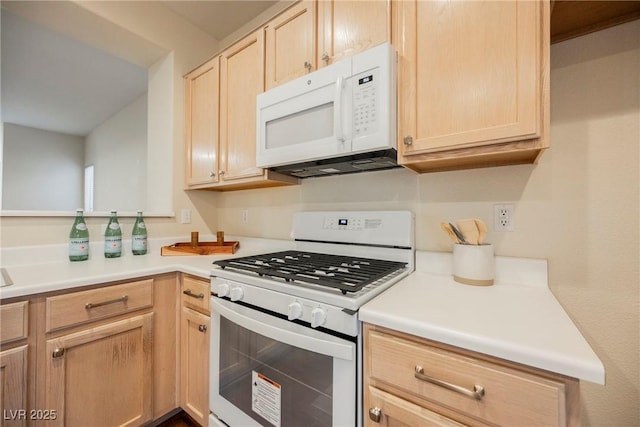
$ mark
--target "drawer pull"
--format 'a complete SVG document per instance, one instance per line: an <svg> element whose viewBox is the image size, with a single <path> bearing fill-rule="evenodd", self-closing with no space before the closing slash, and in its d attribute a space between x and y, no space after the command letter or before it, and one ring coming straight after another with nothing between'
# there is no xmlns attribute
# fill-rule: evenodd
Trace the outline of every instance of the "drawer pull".
<svg viewBox="0 0 640 427"><path fill-rule="evenodd" d="M128 295L125 295L119 298L107 301L96 303L88 303L85 305L85 309L90 310L90 309L98 307L112 304L122 302L122 303L126 303L128 299Z"/></svg>
<svg viewBox="0 0 640 427"><path fill-rule="evenodd" d="M485 393L484 386L475 383L473 390L470 390L460 386L453 384L425 375L423 367L419 365L416 365L414 375L417 379L431 383L464 395L471 398L478 400L482 399Z"/></svg>
<svg viewBox="0 0 640 427"><path fill-rule="evenodd" d="M369 409L369 416L370 420L374 422L379 423L381 419L381 409L377 407L375 407Z"/></svg>
<svg viewBox="0 0 640 427"><path fill-rule="evenodd" d="M196 294L191 291L191 289L187 289L182 293L184 294L191 297L199 299L204 299L204 295L205 296L203 293L197 294Z"/></svg>

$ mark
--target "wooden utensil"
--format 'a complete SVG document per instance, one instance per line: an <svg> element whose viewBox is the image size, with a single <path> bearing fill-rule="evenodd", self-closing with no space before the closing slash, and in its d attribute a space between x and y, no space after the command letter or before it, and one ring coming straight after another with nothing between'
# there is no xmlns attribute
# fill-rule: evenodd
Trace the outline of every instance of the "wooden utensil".
<svg viewBox="0 0 640 427"><path fill-rule="evenodd" d="M441 228L449 237L451 241L455 244L460 243L452 228L451 228L449 224L442 222L440 224Z"/></svg>
<svg viewBox="0 0 640 427"><path fill-rule="evenodd" d="M478 230L478 245L482 245L483 244L487 234L487 228L485 223L481 220L476 218L474 220L476 224L476 226Z"/></svg>
<svg viewBox="0 0 640 427"><path fill-rule="evenodd" d="M478 245L478 241L479 233L476 223L474 219L463 219L465 220L460 220L456 222L457 227L464 236L464 238L468 244Z"/></svg>

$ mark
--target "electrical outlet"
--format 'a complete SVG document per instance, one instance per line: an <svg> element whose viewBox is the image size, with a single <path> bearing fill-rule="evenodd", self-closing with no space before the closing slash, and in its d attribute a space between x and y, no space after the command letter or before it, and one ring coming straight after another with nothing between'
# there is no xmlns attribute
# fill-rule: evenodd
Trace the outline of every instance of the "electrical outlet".
<svg viewBox="0 0 640 427"><path fill-rule="evenodd" d="M245 224L249 222L249 214L248 210L242 210L241 213L241 217L242 223L246 223Z"/></svg>
<svg viewBox="0 0 640 427"><path fill-rule="evenodd" d="M182 209L181 214L181 223L184 224L190 224L191 222L191 210L189 209Z"/></svg>
<svg viewBox="0 0 640 427"><path fill-rule="evenodd" d="M514 204L495 204L494 207L494 231L498 232L507 231L514 231Z"/></svg>

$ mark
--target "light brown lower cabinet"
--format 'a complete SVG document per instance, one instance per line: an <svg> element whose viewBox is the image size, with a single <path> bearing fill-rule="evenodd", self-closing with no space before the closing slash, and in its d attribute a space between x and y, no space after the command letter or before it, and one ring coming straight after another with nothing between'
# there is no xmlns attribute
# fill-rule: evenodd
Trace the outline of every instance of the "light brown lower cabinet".
<svg viewBox="0 0 640 427"><path fill-rule="evenodd" d="M2 328L0 355L0 400L2 412L0 427L37 425L58 426L133 426L155 423L182 408L201 425L208 425L209 335L209 280L176 273L168 273L155 276L88 287L79 290L56 292L4 300L0 306L0 324Z"/></svg>
<svg viewBox="0 0 640 427"><path fill-rule="evenodd" d="M543 426L579 426L579 383L577 379L567 377L438 343L376 326L366 324L364 342L364 412L365 426L449 426L453 425L492 426L536 425Z"/></svg>
<svg viewBox="0 0 640 427"><path fill-rule="evenodd" d="M208 400L209 396L208 388L209 382L209 317L203 314L187 308L182 308L181 343L181 407L196 421L203 426L208 424L209 406Z"/></svg>
<svg viewBox="0 0 640 427"><path fill-rule="evenodd" d="M208 425L209 407L209 377L210 313L209 309L210 291L210 285L208 281L190 276L183 275L181 286L181 323L180 346L181 350L180 365L180 406L195 421L204 426Z"/></svg>
<svg viewBox="0 0 640 427"><path fill-rule="evenodd" d="M0 399L0 408L2 412L2 419L0 422L2 426L25 426L27 417L25 411L27 407L27 364L28 346L24 345L19 347L6 350L0 352L0 392L2 397Z"/></svg>
<svg viewBox="0 0 640 427"><path fill-rule="evenodd" d="M8 303L3 303L0 308L0 426L4 427L25 426L29 415L26 411L29 406L32 396L29 385L32 381L29 371L29 360L34 354L32 342L29 338L29 328L33 326L33 322L29 323L29 311L32 307L27 300Z"/></svg>
<svg viewBox="0 0 640 427"><path fill-rule="evenodd" d="M65 426L112 425L128 426L139 425L152 420L152 351L153 313L148 313L47 340L46 347L46 408L57 408L57 419L49 425Z"/></svg>
<svg viewBox="0 0 640 427"><path fill-rule="evenodd" d="M47 293L20 298L2 300L0 306L1 344L0 353L0 398L1 408L0 427L41 425L54 426L125 426L142 425L169 415L178 408L180 313L179 274L168 273L135 280L107 283L77 290Z"/></svg>

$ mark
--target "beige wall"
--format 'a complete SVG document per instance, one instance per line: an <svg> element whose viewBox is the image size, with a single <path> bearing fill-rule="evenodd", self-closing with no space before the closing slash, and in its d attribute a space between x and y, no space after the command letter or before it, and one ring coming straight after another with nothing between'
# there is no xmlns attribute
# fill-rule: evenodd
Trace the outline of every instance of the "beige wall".
<svg viewBox="0 0 640 427"><path fill-rule="evenodd" d="M181 75L215 53L218 46L207 45L198 35L175 43L176 56L174 134L174 210L193 209L193 225L181 225L173 218L147 220L151 236L187 235L191 229L206 232L222 229L229 234L288 239L294 210L329 209L410 209L417 214L417 247L423 250L450 251L448 240L438 228L439 221L478 216L491 224L494 203L510 202L515 204L515 232L489 234L488 240L494 243L499 255L548 258L552 290L606 366L607 386L582 383L583 425L614 426L640 425L640 303L640 226L639 222L640 202L640 20L553 46L551 86L551 149L544 153L539 164L421 175L402 169L348 176L311 179L296 187L220 193L182 191L184 162ZM69 228L68 218L2 218L2 246L65 242ZM151 39L154 32L150 11L140 9L121 21L140 25L139 31ZM101 2L94 7L108 8L111 18L118 19L123 7ZM241 223L241 210L249 210L249 223ZM100 220L90 218L90 230L98 230ZM157 44L167 43L163 34Z"/></svg>

